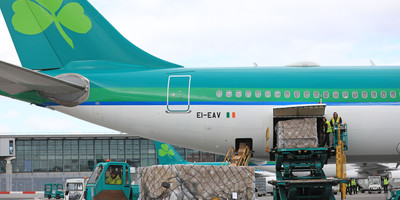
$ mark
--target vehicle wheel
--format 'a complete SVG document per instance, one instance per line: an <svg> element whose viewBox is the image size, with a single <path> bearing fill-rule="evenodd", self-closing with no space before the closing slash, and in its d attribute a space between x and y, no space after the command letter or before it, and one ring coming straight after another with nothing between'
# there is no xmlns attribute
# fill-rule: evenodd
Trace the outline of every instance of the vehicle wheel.
<svg viewBox="0 0 400 200"><path fill-rule="evenodd" d="M51 195L48 195L48 199L51 199Z"/></svg>
<svg viewBox="0 0 400 200"><path fill-rule="evenodd" d="M60 199L60 195L58 193L56 196L56 199Z"/></svg>

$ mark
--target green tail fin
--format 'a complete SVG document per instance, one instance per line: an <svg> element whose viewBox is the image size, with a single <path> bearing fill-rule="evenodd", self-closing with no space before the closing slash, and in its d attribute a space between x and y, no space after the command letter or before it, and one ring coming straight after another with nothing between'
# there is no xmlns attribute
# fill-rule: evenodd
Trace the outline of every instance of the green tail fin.
<svg viewBox="0 0 400 200"><path fill-rule="evenodd" d="M190 164L189 162L183 159L180 155L175 149L175 148L168 144L156 141L154 141L155 147L159 162L159 164L163 165L182 164Z"/></svg>
<svg viewBox="0 0 400 200"><path fill-rule="evenodd" d="M46 69L61 68L69 63L73 61L96 60L109 61L137 65L154 68L175 68L180 66L157 58L143 51L128 41L86 0L0 0L0 7L20 59L23 66L30 69Z"/></svg>

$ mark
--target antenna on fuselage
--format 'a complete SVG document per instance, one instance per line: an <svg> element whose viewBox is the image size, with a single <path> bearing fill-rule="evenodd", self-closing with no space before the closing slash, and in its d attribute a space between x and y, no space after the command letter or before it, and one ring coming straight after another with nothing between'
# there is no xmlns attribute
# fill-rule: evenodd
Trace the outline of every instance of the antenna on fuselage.
<svg viewBox="0 0 400 200"><path fill-rule="evenodd" d="M372 61L374 60L370 59L371 66L376 66L376 64Z"/></svg>

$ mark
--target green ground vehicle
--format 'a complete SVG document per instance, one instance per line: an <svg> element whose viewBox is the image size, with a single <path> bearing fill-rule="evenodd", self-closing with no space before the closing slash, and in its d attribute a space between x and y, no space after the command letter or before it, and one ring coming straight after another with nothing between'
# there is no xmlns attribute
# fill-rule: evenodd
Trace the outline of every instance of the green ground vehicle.
<svg viewBox="0 0 400 200"><path fill-rule="evenodd" d="M63 198L64 198L63 184L53 183L46 183L44 189L44 197L49 199L54 198L58 199Z"/></svg>
<svg viewBox="0 0 400 200"><path fill-rule="evenodd" d="M120 200L125 199L134 200L138 199L139 195L139 185L132 185L132 181L130 168L129 164L122 162L104 162L96 165L96 166L87 183L86 188L86 200L101 199L116 200Z"/></svg>

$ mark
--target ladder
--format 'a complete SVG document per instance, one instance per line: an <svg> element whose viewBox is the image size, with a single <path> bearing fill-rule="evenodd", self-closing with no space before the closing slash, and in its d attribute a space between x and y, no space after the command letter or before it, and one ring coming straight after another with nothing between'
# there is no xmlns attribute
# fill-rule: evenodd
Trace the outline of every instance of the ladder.
<svg viewBox="0 0 400 200"><path fill-rule="evenodd" d="M240 142L238 151L236 152L234 148L231 146L227 153L223 163L222 165L239 166L247 166L250 159L251 153L250 149L245 143L241 143Z"/></svg>

